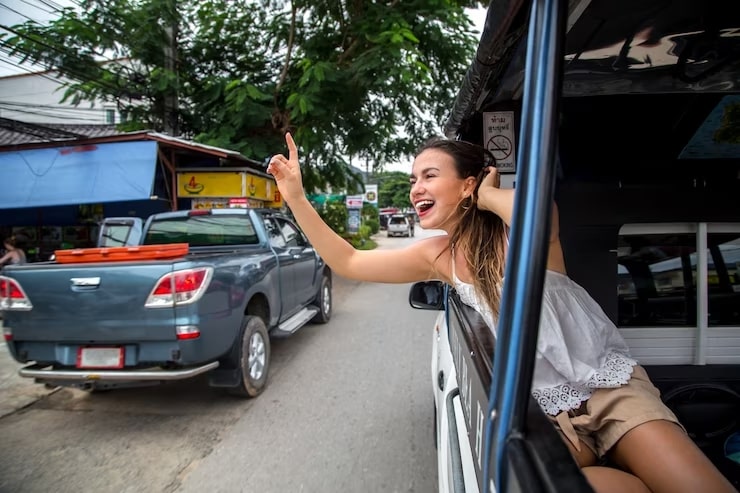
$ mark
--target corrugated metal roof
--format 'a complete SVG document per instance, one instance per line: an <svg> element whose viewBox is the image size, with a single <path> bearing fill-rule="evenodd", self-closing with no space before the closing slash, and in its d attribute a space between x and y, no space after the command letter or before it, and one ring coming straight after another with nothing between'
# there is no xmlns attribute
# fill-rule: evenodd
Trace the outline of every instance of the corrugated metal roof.
<svg viewBox="0 0 740 493"><path fill-rule="evenodd" d="M58 142L125 134L115 129L115 125L66 124L43 124L28 123L4 118L0 118L0 147L41 143Z"/></svg>
<svg viewBox="0 0 740 493"><path fill-rule="evenodd" d="M115 125L63 124L42 124L28 123L10 119L0 118L0 153L19 150L92 144L141 140L153 140L172 147L195 153L200 153L236 161L241 161L251 165L263 167L264 163L249 158L236 151L198 143L185 139L147 130L131 132L124 132L116 130Z"/></svg>

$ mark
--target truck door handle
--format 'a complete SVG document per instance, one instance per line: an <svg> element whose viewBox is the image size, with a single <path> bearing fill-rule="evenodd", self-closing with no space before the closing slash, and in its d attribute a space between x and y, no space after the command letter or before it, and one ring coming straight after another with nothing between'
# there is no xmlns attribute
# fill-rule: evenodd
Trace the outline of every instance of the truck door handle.
<svg viewBox="0 0 740 493"><path fill-rule="evenodd" d="M296 254L292 255L292 258L295 259L300 259L301 257L301 255L299 254Z"/></svg>

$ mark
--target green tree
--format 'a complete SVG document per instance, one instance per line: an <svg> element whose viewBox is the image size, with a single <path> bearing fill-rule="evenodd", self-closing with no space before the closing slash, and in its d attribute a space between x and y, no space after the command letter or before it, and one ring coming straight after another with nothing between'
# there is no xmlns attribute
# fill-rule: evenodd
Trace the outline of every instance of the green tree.
<svg viewBox="0 0 740 493"><path fill-rule="evenodd" d="M44 26L30 22L14 27L0 41L5 48L71 79L63 98L76 103L98 99L116 102L128 116L126 127L162 130L179 127L181 135L203 143L234 149L258 161L284 149L283 133L291 130L301 150L305 186L310 192L327 184L350 191L359 189L356 176L349 171L349 161L380 163L397 161L409 155L420 141L437 132L437 122L442 121L475 49L476 41L465 7L485 6L488 2L464 0L392 0L380 1L332 0L244 0L78 0L80 9L66 8L58 19ZM126 62L99 63L102 57Z"/></svg>
<svg viewBox="0 0 740 493"><path fill-rule="evenodd" d="M369 228L370 234L374 234L378 232L380 228L379 217L379 212L378 208L374 205L370 203L364 203L362 209L361 213L362 219L362 223Z"/></svg>
<svg viewBox="0 0 740 493"><path fill-rule="evenodd" d="M395 207L403 209L411 206L409 198L410 189L409 174L401 172L384 172L379 174L378 179L379 183L378 192L379 207Z"/></svg>
<svg viewBox="0 0 740 493"><path fill-rule="evenodd" d="M323 207L317 210L322 219L327 223L332 230L341 235L345 236L347 232L347 224L349 216L346 205L342 202L326 202Z"/></svg>

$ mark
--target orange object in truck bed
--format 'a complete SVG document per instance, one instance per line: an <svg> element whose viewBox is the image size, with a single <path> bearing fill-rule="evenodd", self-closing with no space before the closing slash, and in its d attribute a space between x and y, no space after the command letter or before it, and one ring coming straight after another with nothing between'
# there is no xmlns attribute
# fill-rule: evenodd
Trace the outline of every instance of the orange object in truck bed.
<svg viewBox="0 0 740 493"><path fill-rule="evenodd" d="M105 247L62 250L55 250L55 260L59 263L80 263L145 260L161 260L172 259L184 256L189 252L189 243L174 243L172 244L165 244L121 247Z"/></svg>

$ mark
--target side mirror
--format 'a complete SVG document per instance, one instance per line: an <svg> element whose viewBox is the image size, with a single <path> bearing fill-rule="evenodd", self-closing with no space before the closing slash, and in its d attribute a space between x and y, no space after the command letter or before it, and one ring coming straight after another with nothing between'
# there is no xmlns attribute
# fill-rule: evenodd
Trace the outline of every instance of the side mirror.
<svg viewBox="0 0 740 493"><path fill-rule="evenodd" d="M441 281L426 281L414 283L411 287L409 293L409 302L410 306L417 309L432 310L443 310L444 306L445 284Z"/></svg>

